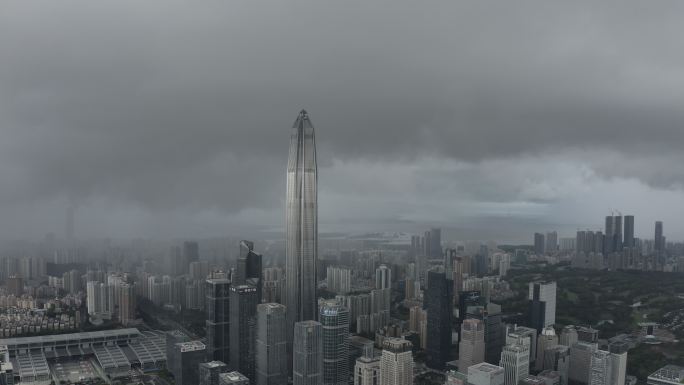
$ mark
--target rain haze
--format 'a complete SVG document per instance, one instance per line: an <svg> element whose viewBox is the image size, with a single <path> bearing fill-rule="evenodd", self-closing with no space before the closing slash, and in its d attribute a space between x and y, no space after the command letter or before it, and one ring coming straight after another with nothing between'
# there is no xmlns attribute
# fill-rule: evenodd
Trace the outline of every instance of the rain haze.
<svg viewBox="0 0 684 385"><path fill-rule="evenodd" d="M429 4L407 1L256 1L3 1L0 5L0 214L0 239L39 238L50 232L63 235L67 210L74 208L76 237L206 237L284 231L285 174L290 130L298 112L305 107L317 131L320 232L417 231L433 225L444 227L447 238L530 242L531 232L553 229L571 236L577 228L601 229L603 217L615 209L636 216L635 236L653 237L653 221L663 220L668 240L682 240L684 196L684 44L683 3L679 1L544 2L444 1Z"/></svg>

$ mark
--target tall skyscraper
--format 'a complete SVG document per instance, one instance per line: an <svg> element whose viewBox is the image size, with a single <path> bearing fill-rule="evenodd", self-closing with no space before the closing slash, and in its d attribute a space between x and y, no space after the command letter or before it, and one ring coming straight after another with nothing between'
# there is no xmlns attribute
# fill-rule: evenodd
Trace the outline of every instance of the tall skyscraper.
<svg viewBox="0 0 684 385"><path fill-rule="evenodd" d="M173 348L174 352L173 357L176 361L172 366L176 369L175 373L171 373L174 375L175 383L179 385L196 385L199 381L199 366L204 360L206 355L205 346L201 341L191 341L187 342L176 343Z"/></svg>
<svg viewBox="0 0 684 385"><path fill-rule="evenodd" d="M549 326L544 328L540 334L537 339L537 344L535 366L535 371L539 372L543 370L546 359L547 350L554 347L558 345L558 338L553 327Z"/></svg>
<svg viewBox="0 0 684 385"><path fill-rule="evenodd" d="M591 368L591 360L593 353L597 351L597 344L583 341L579 341L570 348L570 364L568 378L571 382L583 384L589 384Z"/></svg>
<svg viewBox="0 0 684 385"><path fill-rule="evenodd" d="M605 238L604 247L603 251L605 255L613 252L613 246L614 224L614 216L610 215L605 217Z"/></svg>
<svg viewBox="0 0 684 385"><path fill-rule="evenodd" d="M589 384L592 385L617 385L612 382L612 362L609 351L597 350L591 355L590 363Z"/></svg>
<svg viewBox="0 0 684 385"><path fill-rule="evenodd" d="M568 378L570 363L570 352L568 347L564 345L558 345L546 349L544 356L544 364L543 366L544 370L553 371L558 372L560 379L560 385L568 385Z"/></svg>
<svg viewBox="0 0 684 385"><path fill-rule="evenodd" d="M253 251L255 245L250 241L242 240L239 245L239 255L237 263L237 273L235 279L233 279L233 284L242 285L247 284L255 286L257 289L257 297L259 304L262 300L263 282L263 275L262 256L259 254Z"/></svg>
<svg viewBox="0 0 684 385"><path fill-rule="evenodd" d="M635 247L634 230L634 215L624 215L624 235L623 246L626 247L631 248Z"/></svg>
<svg viewBox="0 0 684 385"><path fill-rule="evenodd" d="M517 344L511 344L503 347L499 366L503 367L505 372L505 377L504 381L505 385L517 385L520 380L521 379L529 374L529 369L530 363L529 359L530 353L529 345Z"/></svg>
<svg viewBox="0 0 684 385"><path fill-rule="evenodd" d="M442 258L441 234L441 228L430 228L430 252L429 256L434 259L438 259Z"/></svg>
<svg viewBox="0 0 684 385"><path fill-rule="evenodd" d="M611 377L614 384L624 384L626 379L627 359L629 344L625 342L620 341L612 343L609 347L611 366Z"/></svg>
<svg viewBox="0 0 684 385"><path fill-rule="evenodd" d="M391 269L387 265L383 264L376 269L375 274L375 289L386 289L391 288L391 278L392 280Z"/></svg>
<svg viewBox="0 0 684 385"><path fill-rule="evenodd" d="M319 322L313 321L303 321L295 323L294 329L293 354L293 385L319 385L323 384L323 349L322 326Z"/></svg>
<svg viewBox="0 0 684 385"><path fill-rule="evenodd" d="M238 371L252 380L256 379L255 372L255 352L256 322L257 290L254 286L246 285L231 286L230 295L230 367L234 370Z"/></svg>
<svg viewBox="0 0 684 385"><path fill-rule="evenodd" d="M484 338L485 332L483 322L477 319L466 319L461 325L461 340L459 344L459 359L458 366L460 371L465 373L470 366L483 362L485 357L485 342ZM428 320L429 318L429 309L428 311Z"/></svg>
<svg viewBox="0 0 684 385"><path fill-rule="evenodd" d="M523 345L529 347L529 363L533 364L536 358L537 335L537 331L534 329L526 327L514 325L510 325L507 327L506 340L506 345Z"/></svg>
<svg viewBox="0 0 684 385"><path fill-rule="evenodd" d="M443 370L447 361L450 361L451 337L451 326L453 310L453 281L447 278L443 268L436 268L428 272L428 286L425 294L424 303L424 307L427 312L427 365L431 368L438 370Z"/></svg>
<svg viewBox="0 0 684 385"><path fill-rule="evenodd" d="M535 254L539 255L543 255L545 252L545 238L544 234L540 233L535 233L534 236L534 248Z"/></svg>
<svg viewBox="0 0 684 385"><path fill-rule="evenodd" d="M657 252L660 251L664 250L663 237L663 222L661 221L656 221L655 224L655 229L654 248Z"/></svg>
<svg viewBox="0 0 684 385"><path fill-rule="evenodd" d="M558 235L556 231L551 231L553 232L547 232L546 234L545 247L545 251L549 253L555 252L558 248Z"/></svg>
<svg viewBox="0 0 684 385"><path fill-rule="evenodd" d="M123 325L127 325L135 319L136 299L135 288L132 284L126 283L120 283L114 287L118 294L118 316L119 322Z"/></svg>
<svg viewBox="0 0 684 385"><path fill-rule="evenodd" d="M320 309L319 320L322 326L323 348L323 385L347 385L349 378L349 328L350 322L349 315L349 311L346 307L333 303L324 303Z"/></svg>
<svg viewBox="0 0 684 385"><path fill-rule="evenodd" d="M279 385L287 383L288 368L287 367L286 312L285 306L275 303L265 303L257 306L256 360L256 385Z"/></svg>
<svg viewBox="0 0 684 385"><path fill-rule="evenodd" d="M556 282L529 282L529 292L528 296L530 309L530 324L532 328L536 329L539 335L546 326L552 326L555 324L556 302Z"/></svg>
<svg viewBox="0 0 684 385"><path fill-rule="evenodd" d="M185 267L189 266L190 263L197 262L199 261L199 247L197 242L193 241L185 241L183 244L183 256Z"/></svg>
<svg viewBox="0 0 684 385"><path fill-rule="evenodd" d="M230 291L231 281L225 278L212 278L206 280L206 301L205 306L207 317L206 323L207 353L207 360L212 361L216 360L226 363L230 363L230 321L229 317L230 307Z"/></svg>
<svg viewBox="0 0 684 385"><path fill-rule="evenodd" d="M397 338L386 338L383 342L383 349L381 357L380 378L380 385L413 385L413 371L414 363L412 353L412 345L408 340Z"/></svg>
<svg viewBox="0 0 684 385"><path fill-rule="evenodd" d="M614 216L614 223L613 246L613 250L616 252L622 250L623 238L622 216L621 215Z"/></svg>
<svg viewBox="0 0 684 385"><path fill-rule="evenodd" d="M316 293L317 281L316 277L318 246L317 166L314 128L306 111L302 109L292 127L287 172L286 219L286 295L288 344L292 341L294 326L296 322L316 319L317 307L317 297Z"/></svg>

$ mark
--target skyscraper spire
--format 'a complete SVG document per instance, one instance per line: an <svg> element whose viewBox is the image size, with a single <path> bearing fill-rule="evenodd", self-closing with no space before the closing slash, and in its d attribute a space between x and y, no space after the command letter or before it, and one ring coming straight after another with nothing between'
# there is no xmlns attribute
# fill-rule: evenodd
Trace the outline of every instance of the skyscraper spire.
<svg viewBox="0 0 684 385"><path fill-rule="evenodd" d="M306 110L301 110L292 128L287 171L286 220L286 284L287 330L289 346L291 347L294 325L297 321L316 320L317 306L316 285L317 287L316 270L318 243L317 208L317 167L314 128Z"/></svg>

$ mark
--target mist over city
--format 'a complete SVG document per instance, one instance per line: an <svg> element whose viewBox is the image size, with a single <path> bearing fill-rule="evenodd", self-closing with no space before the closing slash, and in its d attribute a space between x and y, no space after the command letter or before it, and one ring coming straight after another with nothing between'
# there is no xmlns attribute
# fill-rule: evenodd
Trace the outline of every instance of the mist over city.
<svg viewBox="0 0 684 385"><path fill-rule="evenodd" d="M163 1L7 0L0 8L0 384L314 385L675 385L684 381L684 158L684 2L644 2L444 1L429 3L402 1Z"/></svg>

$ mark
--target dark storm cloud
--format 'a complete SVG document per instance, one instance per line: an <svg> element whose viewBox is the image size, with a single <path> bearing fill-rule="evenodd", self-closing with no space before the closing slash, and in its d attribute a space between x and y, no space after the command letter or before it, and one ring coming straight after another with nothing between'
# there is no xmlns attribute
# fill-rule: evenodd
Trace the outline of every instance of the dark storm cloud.
<svg viewBox="0 0 684 385"><path fill-rule="evenodd" d="M299 108L307 107L317 128L321 168L334 170L335 162L350 163L350 169L369 169L375 164L419 165L441 160L458 168L430 172L412 180L424 187L454 178L465 182L446 184L444 195L455 189L466 202L552 202L558 198L557 179L546 180L541 168L530 181L516 164L530 164L528 156L544 159L563 153L561 171L575 158L604 178L634 178L658 188L681 188L684 176L668 162L681 163L684 143L684 56L680 2L577 2L553 4L541 1L505 2L443 2L429 3L386 1L317 2L43 1L11 1L0 4L0 129L4 136L0 144L0 205L7 207L62 199L83 204L127 205L157 212L212 210L233 214L249 208L278 211L284 194L284 168L290 127ZM343 183L387 201L388 193L372 183L360 185L359 174L344 173L346 178L330 184ZM427 193L399 184L394 190L397 207ZM337 214L342 200L328 202ZM334 197L333 189L323 184L322 191ZM402 212L390 215L400 221Z"/></svg>

